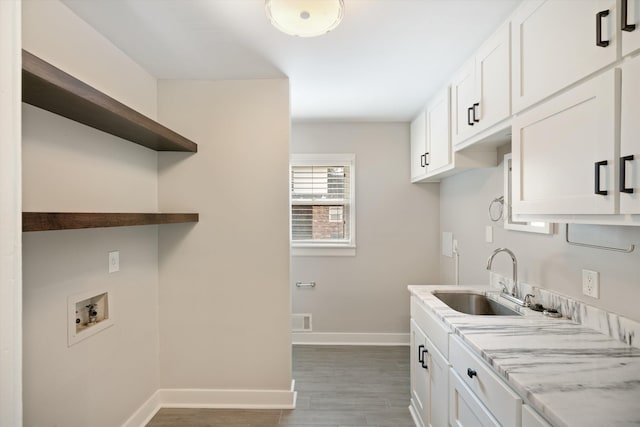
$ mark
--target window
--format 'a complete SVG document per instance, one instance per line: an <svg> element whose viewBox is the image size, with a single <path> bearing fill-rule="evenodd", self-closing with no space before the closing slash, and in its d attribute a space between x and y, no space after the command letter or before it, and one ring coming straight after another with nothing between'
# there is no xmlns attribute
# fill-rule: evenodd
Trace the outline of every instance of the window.
<svg viewBox="0 0 640 427"><path fill-rule="evenodd" d="M355 210L354 195L355 156L351 154L319 155L304 154L306 155L292 155L290 175L291 225L292 255L355 255Z"/></svg>

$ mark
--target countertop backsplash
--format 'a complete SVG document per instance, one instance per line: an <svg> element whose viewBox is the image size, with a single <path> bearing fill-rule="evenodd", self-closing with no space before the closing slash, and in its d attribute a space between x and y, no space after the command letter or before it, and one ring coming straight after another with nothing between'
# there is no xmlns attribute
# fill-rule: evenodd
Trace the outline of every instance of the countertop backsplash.
<svg viewBox="0 0 640 427"><path fill-rule="evenodd" d="M557 309L564 317L584 326L590 328L636 348L640 348L640 322L635 321L570 298L552 291L519 281L517 294L520 298L529 293L534 295L533 303L541 304L546 308ZM498 290L504 289L501 283L506 283L510 288L514 280L493 272L490 275L490 286Z"/></svg>

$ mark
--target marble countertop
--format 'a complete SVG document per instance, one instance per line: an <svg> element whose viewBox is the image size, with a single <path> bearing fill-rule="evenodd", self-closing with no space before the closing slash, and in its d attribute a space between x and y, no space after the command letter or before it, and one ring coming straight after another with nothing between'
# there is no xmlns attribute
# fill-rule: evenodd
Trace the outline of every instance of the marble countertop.
<svg viewBox="0 0 640 427"><path fill-rule="evenodd" d="M455 286L421 286L413 285L408 287L411 294L417 297L478 355L488 363L524 400L547 418L555 427L614 426L640 426L640 350L596 331L566 319L553 319L526 308L519 308L524 316L473 316L454 311L431 293L436 290L491 290L487 287ZM512 308L516 305L500 298L501 303Z"/></svg>

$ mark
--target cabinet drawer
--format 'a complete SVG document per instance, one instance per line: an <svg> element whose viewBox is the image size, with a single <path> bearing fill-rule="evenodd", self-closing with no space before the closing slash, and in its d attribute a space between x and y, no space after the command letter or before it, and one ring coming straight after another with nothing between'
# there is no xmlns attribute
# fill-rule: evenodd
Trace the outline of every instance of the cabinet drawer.
<svg viewBox="0 0 640 427"><path fill-rule="evenodd" d="M449 332L449 328L439 319L427 309L423 307L421 303L416 297L412 296L411 299L411 317L426 334L427 336L444 356L447 359L449 355L449 344L448 340Z"/></svg>
<svg viewBox="0 0 640 427"><path fill-rule="evenodd" d="M515 427L520 426L521 416L522 400L505 382L492 372L488 365L473 354L458 337L450 336L450 350L449 359L453 369L478 398L491 412L502 425Z"/></svg>
<svg viewBox="0 0 640 427"><path fill-rule="evenodd" d="M452 368L449 373L449 381L450 385L449 390L450 395L449 400L449 424L454 427L500 427L500 424L485 406L469 388L457 373Z"/></svg>

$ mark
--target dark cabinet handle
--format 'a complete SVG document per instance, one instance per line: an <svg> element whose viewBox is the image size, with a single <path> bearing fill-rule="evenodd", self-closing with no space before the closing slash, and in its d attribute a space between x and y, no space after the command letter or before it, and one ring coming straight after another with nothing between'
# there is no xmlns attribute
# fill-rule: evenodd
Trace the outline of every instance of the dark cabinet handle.
<svg viewBox="0 0 640 427"><path fill-rule="evenodd" d="M421 365L424 369L429 370L428 365L425 364L426 361L424 355L429 352L428 351L425 347L422 352L422 360Z"/></svg>
<svg viewBox="0 0 640 427"><path fill-rule="evenodd" d="M479 119L476 118L476 108L479 107L479 103L474 103L472 107L472 112L473 122L479 122Z"/></svg>
<svg viewBox="0 0 640 427"><path fill-rule="evenodd" d="M473 108L474 107L469 107L467 110L467 122L469 126L473 126L475 124L472 121L471 116Z"/></svg>
<svg viewBox="0 0 640 427"><path fill-rule="evenodd" d="M421 161L421 167L425 168L424 167L426 166L425 162L426 164L426 154L422 154L420 157Z"/></svg>
<svg viewBox="0 0 640 427"><path fill-rule="evenodd" d="M418 362L421 364L423 364L423 357L424 353L423 350L425 346L423 345L419 345L418 348Z"/></svg>
<svg viewBox="0 0 640 427"><path fill-rule="evenodd" d="M429 166L429 162L428 157L430 153L428 152L427 152L424 154L425 158L425 167L428 166Z"/></svg>
<svg viewBox="0 0 640 427"><path fill-rule="evenodd" d="M620 192L632 194L634 191L633 187L629 188L626 187L626 162L634 160L634 155L629 155L620 158L620 173L619 180Z"/></svg>
<svg viewBox="0 0 640 427"><path fill-rule="evenodd" d="M469 378L474 378L472 377L477 376L477 372L474 370L470 368L467 369L467 376L468 374Z"/></svg>
<svg viewBox="0 0 640 427"><path fill-rule="evenodd" d="M596 16L596 45L602 47L607 47L610 42L606 40L602 40L602 18L603 18L609 15L609 10L605 10L597 13Z"/></svg>
<svg viewBox="0 0 640 427"><path fill-rule="evenodd" d="M600 190L600 172L601 166L607 166L609 161L605 160L603 161L595 162L595 180L594 178L595 184L595 191L594 189L595 194L600 195L607 195L609 191L605 190Z"/></svg>
<svg viewBox="0 0 640 427"><path fill-rule="evenodd" d="M634 24L629 24L627 23L628 17L628 0L622 0L621 13L621 27L622 31L632 32L636 29L636 25Z"/></svg>

